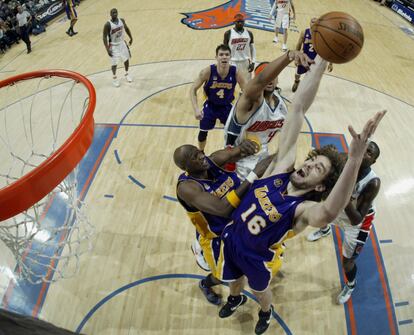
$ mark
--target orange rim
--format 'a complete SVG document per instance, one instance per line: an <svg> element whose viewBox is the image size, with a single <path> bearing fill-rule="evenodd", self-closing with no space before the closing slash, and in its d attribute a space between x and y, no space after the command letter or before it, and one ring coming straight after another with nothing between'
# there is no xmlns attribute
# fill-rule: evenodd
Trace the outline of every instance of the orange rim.
<svg viewBox="0 0 414 335"><path fill-rule="evenodd" d="M5 187L0 190L0 221L3 221L24 211L39 201L52 191L76 166L85 154L90 146L92 142L94 131L94 123L93 114L96 104L96 93L93 85L87 78L80 74L75 72L64 70L41 70L22 74L0 81L0 88L25 80L47 76L69 78L77 81L83 84L87 89L89 93L89 104L85 113L80 123L69 138L65 141L61 147L37 167L13 183Z"/></svg>

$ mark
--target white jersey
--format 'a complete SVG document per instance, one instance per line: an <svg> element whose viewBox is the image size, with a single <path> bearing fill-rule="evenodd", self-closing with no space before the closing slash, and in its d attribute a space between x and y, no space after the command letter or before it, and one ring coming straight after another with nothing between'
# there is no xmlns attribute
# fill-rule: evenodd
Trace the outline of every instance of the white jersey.
<svg viewBox="0 0 414 335"><path fill-rule="evenodd" d="M271 9L270 15L274 17L280 16L289 15L291 7L291 3L290 0L275 0L275 1Z"/></svg>
<svg viewBox="0 0 414 335"><path fill-rule="evenodd" d="M229 46L231 50L231 61L241 61L251 59L251 55L250 46L251 40L249 32L245 29L241 33L232 28L230 31Z"/></svg>
<svg viewBox="0 0 414 335"><path fill-rule="evenodd" d="M118 18L118 22L116 24L110 20L111 21L107 21L110 23L110 44L113 45L118 45L124 42L124 25L122 20Z"/></svg>
<svg viewBox="0 0 414 335"><path fill-rule="evenodd" d="M254 155L245 158L240 160L236 163L237 172L240 178L244 180L248 173L253 170L257 162L265 158L269 155L268 150L268 144L282 127L287 114L287 107L281 96L274 90L274 95L279 99L279 103L274 110L268 105L265 99L264 99L262 104L245 124L241 125L241 131L234 144L235 146L240 144L245 139L251 139L260 143L261 147L260 151ZM238 103L236 103L231 110L224 129L225 139L225 144L227 141L228 129L231 121L234 117L235 109Z"/></svg>

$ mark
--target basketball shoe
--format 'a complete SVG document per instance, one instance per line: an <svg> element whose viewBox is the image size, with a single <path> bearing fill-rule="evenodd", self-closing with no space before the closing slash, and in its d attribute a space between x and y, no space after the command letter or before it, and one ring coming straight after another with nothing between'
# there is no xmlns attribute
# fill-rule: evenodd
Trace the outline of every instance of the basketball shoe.
<svg viewBox="0 0 414 335"><path fill-rule="evenodd" d="M221 303L221 296L216 293L211 289L213 288L206 287L205 284L204 279L202 280L200 280L199 285L200 290L201 290L208 301L209 302L212 304L216 305L220 305Z"/></svg>
<svg viewBox="0 0 414 335"><path fill-rule="evenodd" d="M247 298L244 294L239 296L229 296L227 301L225 305L220 309L219 313L219 317L222 318L226 318L230 316L241 306L247 302Z"/></svg>
<svg viewBox="0 0 414 335"><path fill-rule="evenodd" d="M191 249L196 259L196 262L199 267L203 270L209 272L211 271L209 266L204 257L202 249L197 239L195 240L194 240L191 246Z"/></svg>
<svg viewBox="0 0 414 335"><path fill-rule="evenodd" d="M130 83L133 81L133 80L131 76L127 73L125 74L125 78L129 84Z"/></svg>
<svg viewBox="0 0 414 335"><path fill-rule="evenodd" d="M267 312L263 312L261 309L259 312L259 319L256 325L255 330L255 334L259 335L264 333L268 328L269 327L273 311L273 305L271 305L270 310Z"/></svg>
<svg viewBox="0 0 414 335"><path fill-rule="evenodd" d="M277 37L274 37L273 42L273 43L277 44L279 41Z"/></svg>
<svg viewBox="0 0 414 335"><path fill-rule="evenodd" d="M353 283L348 283L345 285L340 293L337 298L337 303L340 304L345 304L350 298L355 288L356 282L354 279Z"/></svg>
<svg viewBox="0 0 414 335"><path fill-rule="evenodd" d="M325 229L320 229L311 233L307 236L307 240L311 242L316 241L323 237L328 236L331 232L331 228L329 224Z"/></svg>
<svg viewBox="0 0 414 335"><path fill-rule="evenodd" d="M116 87L120 87L120 83L117 77L113 77L113 86Z"/></svg>

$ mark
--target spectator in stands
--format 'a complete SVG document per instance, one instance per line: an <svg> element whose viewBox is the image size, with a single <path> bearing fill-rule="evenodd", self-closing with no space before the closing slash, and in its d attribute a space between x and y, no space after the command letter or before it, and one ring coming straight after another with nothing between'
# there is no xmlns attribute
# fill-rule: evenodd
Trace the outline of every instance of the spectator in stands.
<svg viewBox="0 0 414 335"><path fill-rule="evenodd" d="M6 30L6 34L12 44L15 44L13 43L19 44L20 35L17 33L17 21L15 17L9 16L6 19L5 24Z"/></svg>

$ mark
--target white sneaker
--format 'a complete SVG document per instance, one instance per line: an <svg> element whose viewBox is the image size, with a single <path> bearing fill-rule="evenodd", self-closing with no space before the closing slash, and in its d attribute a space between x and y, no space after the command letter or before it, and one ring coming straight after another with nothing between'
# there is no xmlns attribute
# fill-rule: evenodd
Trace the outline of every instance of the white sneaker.
<svg viewBox="0 0 414 335"><path fill-rule="evenodd" d="M279 42L277 37L274 37L273 42L274 43L278 44L277 43Z"/></svg>
<svg viewBox="0 0 414 335"><path fill-rule="evenodd" d="M288 49L286 44L283 44L282 47L282 51L287 51Z"/></svg>
<svg viewBox="0 0 414 335"><path fill-rule="evenodd" d="M116 87L120 87L120 83L118 79L116 78L114 78L113 81L113 86Z"/></svg>
<svg viewBox="0 0 414 335"><path fill-rule="evenodd" d="M209 272L211 271L209 266L204 257L203 254L201 247L197 239L195 240L194 240L191 246L191 249L196 259L196 262L199 267L205 271Z"/></svg>
<svg viewBox="0 0 414 335"><path fill-rule="evenodd" d="M346 284L340 293L337 298L337 303L340 304L345 304L350 298L354 289L355 289L355 283L353 287L351 287Z"/></svg>
<svg viewBox="0 0 414 335"><path fill-rule="evenodd" d="M307 240L311 242L317 241L318 240L323 237L328 236L331 232L331 226L329 225L324 229L320 229L311 233L307 236Z"/></svg>
<svg viewBox="0 0 414 335"><path fill-rule="evenodd" d="M131 83L133 81L132 77L128 74L127 75L126 73L125 78L127 81L127 82Z"/></svg>

